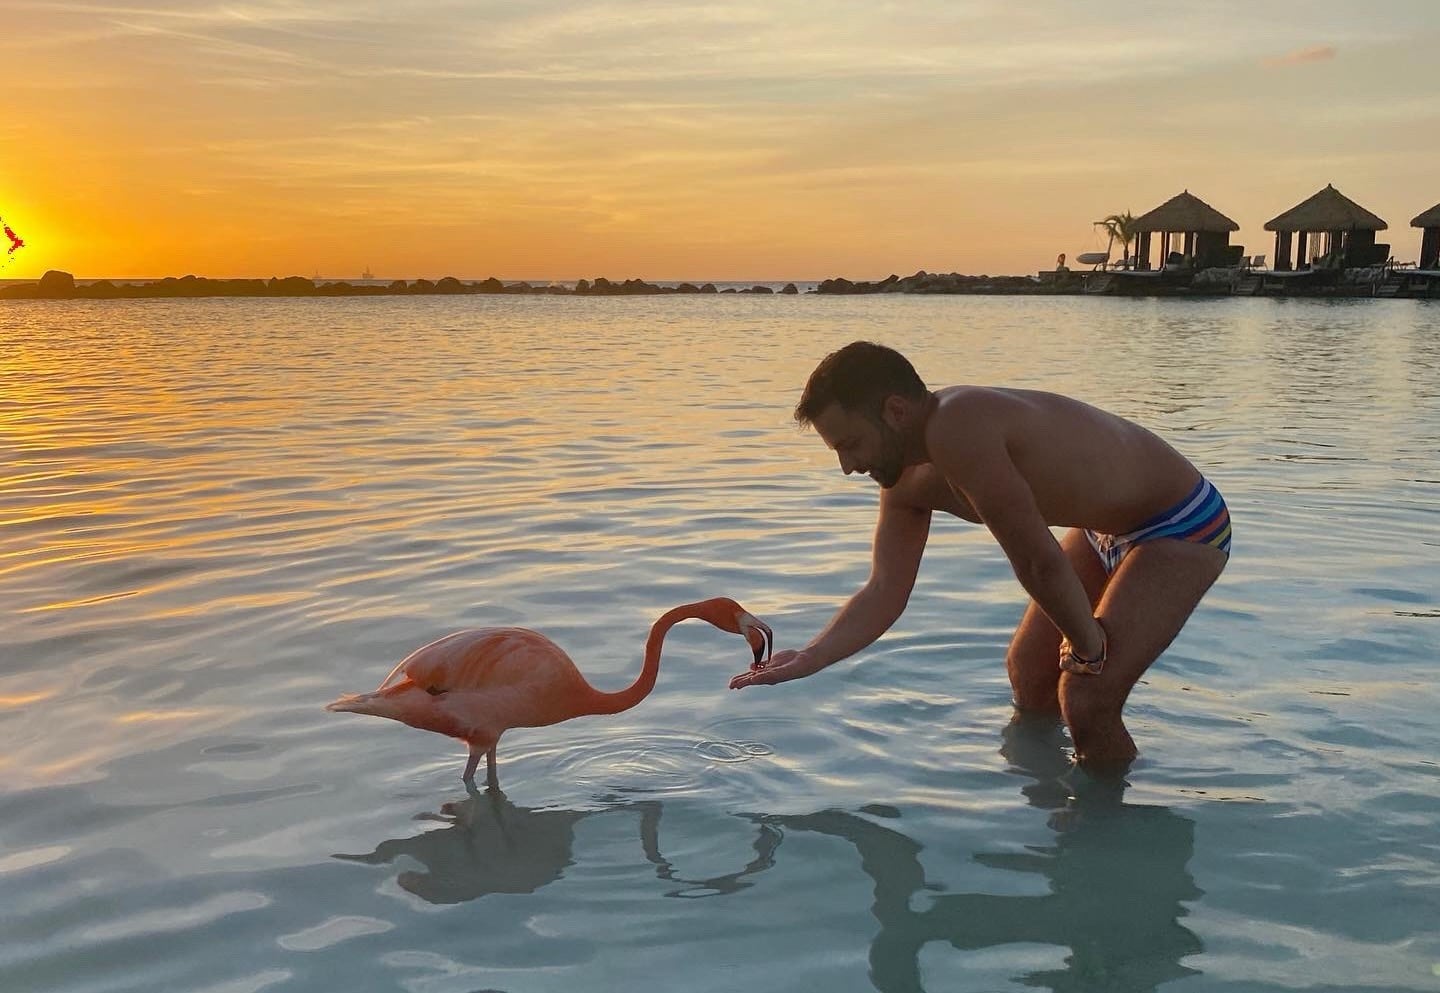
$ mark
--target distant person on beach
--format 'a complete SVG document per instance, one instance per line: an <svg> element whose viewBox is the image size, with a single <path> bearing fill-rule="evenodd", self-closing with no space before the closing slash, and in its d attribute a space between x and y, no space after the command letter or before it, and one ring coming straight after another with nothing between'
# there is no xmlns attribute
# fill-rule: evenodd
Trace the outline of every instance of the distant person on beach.
<svg viewBox="0 0 1440 993"><path fill-rule="evenodd" d="M782 651L731 680L730 688L779 683L811 675L869 646L897 620L908 603L928 537L932 511L942 511L989 527L1032 600L1009 644L1006 661L1015 704L1021 711L1059 713L1069 727L1079 762L1091 767L1122 768L1136 756L1136 747L1121 718L1122 707L1137 680L1172 641L1228 561L1231 531L1225 500L1196 467L1160 438L1135 423L1062 395L1026 390L962 385L929 391L905 356L879 344L857 341L825 357L809 378L795 411L797 423L811 426L838 458L843 473L868 473L882 488L869 580L803 649ZM1049 527L1069 528L1058 541Z"/></svg>

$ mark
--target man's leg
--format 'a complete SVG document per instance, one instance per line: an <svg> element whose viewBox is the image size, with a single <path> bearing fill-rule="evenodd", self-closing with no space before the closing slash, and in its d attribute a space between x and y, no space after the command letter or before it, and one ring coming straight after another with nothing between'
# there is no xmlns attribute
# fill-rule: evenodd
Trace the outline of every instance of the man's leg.
<svg viewBox="0 0 1440 993"><path fill-rule="evenodd" d="M1058 689L1062 715L1070 729L1079 761L1095 767L1122 768L1136 756L1136 748L1121 718L1122 707L1136 682L1179 632L1209 587L1223 571L1229 556L1212 546L1168 538L1139 543L1131 549L1107 585L1096 613L1108 636L1108 657L1102 672L1098 675L1063 673Z"/></svg>
<svg viewBox="0 0 1440 993"><path fill-rule="evenodd" d="M1057 690L1061 673L1058 667L1060 633L1035 603L1031 601L1013 637L1007 653L1006 663L1016 707L1023 711L1042 713L1059 713L1060 705ZM1080 528L1072 528L1062 537L1060 544L1090 598L1092 610L1099 602L1108 578L1103 565Z"/></svg>

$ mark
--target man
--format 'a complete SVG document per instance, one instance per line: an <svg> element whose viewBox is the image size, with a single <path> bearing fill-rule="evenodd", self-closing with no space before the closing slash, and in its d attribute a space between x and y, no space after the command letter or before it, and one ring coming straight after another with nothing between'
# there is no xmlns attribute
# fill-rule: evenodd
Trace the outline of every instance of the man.
<svg viewBox="0 0 1440 993"><path fill-rule="evenodd" d="M782 651L731 680L731 689L806 677L869 646L900 617L913 587L934 510L988 526L1032 599L1009 645L1006 662L1016 706L1024 711L1059 712L1071 731L1078 761L1092 767L1124 768L1137 753L1120 715L1135 682L1171 642L1229 559L1229 513L1221 496L1192 464L1158 437L1137 424L1067 397L1036 391L965 386L929 391L904 355L878 344L857 341L826 357L812 374L794 413L800 425L812 425L848 473L868 473L882 488L869 580L804 649ZM1058 542L1049 527L1069 528Z"/></svg>

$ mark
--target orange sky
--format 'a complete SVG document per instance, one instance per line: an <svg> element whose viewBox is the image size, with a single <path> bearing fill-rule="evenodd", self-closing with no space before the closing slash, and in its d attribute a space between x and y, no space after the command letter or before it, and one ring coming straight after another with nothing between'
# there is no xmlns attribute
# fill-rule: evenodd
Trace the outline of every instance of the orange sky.
<svg viewBox="0 0 1440 993"><path fill-rule="evenodd" d="M7 112L0 121L0 214L27 246L0 261L0 278L33 278L54 267L85 277L320 275L353 279L368 265L379 277L737 279L877 278L892 272L1024 273L1051 266L1056 255L1105 247L1089 222L1120 209L1141 213L1186 188L1238 222L1247 252L1274 251L1262 223L1330 183L1389 222L1394 256L1413 261L1420 241L1409 220L1439 201L1438 0L1139 3L967 0L819 5L782 0L716 4L545 0L505 5L464 0L407 3L261 0L83 3L7 0L1 44Z"/></svg>

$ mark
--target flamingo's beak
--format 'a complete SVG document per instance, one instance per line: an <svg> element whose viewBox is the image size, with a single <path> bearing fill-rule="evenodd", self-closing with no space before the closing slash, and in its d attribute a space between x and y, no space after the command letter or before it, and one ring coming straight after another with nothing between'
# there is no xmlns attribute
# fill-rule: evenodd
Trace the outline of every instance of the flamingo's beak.
<svg viewBox="0 0 1440 993"><path fill-rule="evenodd" d="M755 665L760 663L764 659L768 660L771 656L773 649L773 633L767 624L747 614L741 623L742 631L753 652Z"/></svg>

